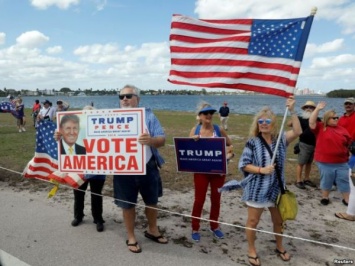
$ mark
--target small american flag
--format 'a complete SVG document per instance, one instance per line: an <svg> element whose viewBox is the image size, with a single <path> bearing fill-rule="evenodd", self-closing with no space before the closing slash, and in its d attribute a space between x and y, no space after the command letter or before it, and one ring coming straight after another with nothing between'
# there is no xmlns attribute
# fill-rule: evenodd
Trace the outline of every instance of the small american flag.
<svg viewBox="0 0 355 266"><path fill-rule="evenodd" d="M58 145L53 136L56 129L56 124L51 121L40 121L37 128L36 137L36 146L35 155L27 165L23 172L23 176L27 178L37 178L47 180L55 180L63 184L67 184L74 188L77 188L85 182L84 175L80 174L70 173L65 173L58 171Z"/></svg>
<svg viewBox="0 0 355 266"><path fill-rule="evenodd" d="M16 118L18 118L18 114L16 110L15 104L11 102L1 102L0 105L0 112L5 113L10 113Z"/></svg>
<svg viewBox="0 0 355 266"><path fill-rule="evenodd" d="M0 108L1 112L10 112L15 110L15 108L14 104L13 104L9 102L1 102L0 104Z"/></svg>
<svg viewBox="0 0 355 266"><path fill-rule="evenodd" d="M308 37L313 20L313 15L305 18L271 20L249 19L214 20L200 20L180 15L174 15L172 19L170 39L171 63L171 68L168 80L172 83L176 84L212 88L227 88L244 90L276 95L287 97L292 95L295 87Z"/></svg>

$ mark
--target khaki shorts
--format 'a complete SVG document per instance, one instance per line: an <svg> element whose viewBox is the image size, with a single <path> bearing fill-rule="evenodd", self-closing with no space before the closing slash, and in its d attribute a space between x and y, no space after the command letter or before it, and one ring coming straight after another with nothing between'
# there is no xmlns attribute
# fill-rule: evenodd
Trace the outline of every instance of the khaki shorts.
<svg viewBox="0 0 355 266"><path fill-rule="evenodd" d="M298 164L302 165L309 164L313 162L315 146L309 145L302 142L299 143L300 152L298 155Z"/></svg>

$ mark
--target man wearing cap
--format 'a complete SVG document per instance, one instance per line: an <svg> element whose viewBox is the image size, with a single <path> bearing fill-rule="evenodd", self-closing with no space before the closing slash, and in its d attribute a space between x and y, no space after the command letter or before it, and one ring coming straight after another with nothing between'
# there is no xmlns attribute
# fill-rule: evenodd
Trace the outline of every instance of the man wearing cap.
<svg viewBox="0 0 355 266"><path fill-rule="evenodd" d="M56 102L57 106L56 112L65 111L67 111L68 110L70 106L67 102L60 100L59 100Z"/></svg>
<svg viewBox="0 0 355 266"><path fill-rule="evenodd" d="M316 139L314 133L310 130L309 125L309 118L316 106L313 101L306 101L304 105L300 108L303 110L301 116L298 116L302 129L302 133L299 137L299 145L298 162L296 176L296 187L302 189L306 189L305 185L312 187L317 187L310 179L310 175L314 154ZM302 181L302 177L303 168L304 168L304 172L305 177ZM292 126L292 122L288 122L288 126ZM320 120L318 117L317 119L319 122Z"/></svg>
<svg viewBox="0 0 355 266"><path fill-rule="evenodd" d="M37 117L37 121L41 120L45 120L52 121L55 114L55 110L52 106L52 104L49 100L45 100L42 104L43 104L43 106L39 113Z"/></svg>
<svg viewBox="0 0 355 266"><path fill-rule="evenodd" d="M349 97L351 98L347 98L344 102L344 106L345 112L340 118L338 122L338 125L343 127L346 128L350 135L353 141L355 141L355 101L354 97Z"/></svg>
<svg viewBox="0 0 355 266"><path fill-rule="evenodd" d="M221 123L221 127L225 130L228 130L228 126L227 124L229 117L228 118L229 114L229 106L228 108L227 103L228 102L224 101L223 106L220 107L219 111L219 115Z"/></svg>

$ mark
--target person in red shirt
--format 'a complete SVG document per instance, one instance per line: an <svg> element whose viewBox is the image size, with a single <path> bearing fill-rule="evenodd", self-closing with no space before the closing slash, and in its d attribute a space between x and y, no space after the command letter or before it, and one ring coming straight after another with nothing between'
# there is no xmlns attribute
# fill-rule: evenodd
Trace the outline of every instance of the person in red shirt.
<svg viewBox="0 0 355 266"><path fill-rule="evenodd" d="M347 163L349 158L349 150L348 148L352 141L348 131L343 127L338 125L338 119L339 119L334 110L325 111L323 118L323 122L317 122L317 118L321 110L326 106L326 102L319 102L309 119L309 124L310 128L314 133L316 137L316 142L314 158L319 169L320 175L320 187L322 191L321 205L329 205L329 196L332 186L335 182L339 191L343 197L342 201L344 205L348 204L350 190L349 181L349 167Z"/></svg>
<svg viewBox="0 0 355 266"><path fill-rule="evenodd" d="M33 124L34 128L36 126L36 122L37 116L41 108L41 105L38 99L37 99L33 105L32 112Z"/></svg>
<svg viewBox="0 0 355 266"><path fill-rule="evenodd" d="M344 101L344 105L345 113L340 118L338 124L338 125L343 127L346 128L350 135L353 141L355 141L355 101L354 97L350 97L352 98L348 98Z"/></svg>

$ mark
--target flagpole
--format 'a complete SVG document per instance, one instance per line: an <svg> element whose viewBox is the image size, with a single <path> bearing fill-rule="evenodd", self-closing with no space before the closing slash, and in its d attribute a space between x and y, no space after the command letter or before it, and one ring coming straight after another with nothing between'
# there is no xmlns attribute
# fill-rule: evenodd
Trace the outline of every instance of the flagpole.
<svg viewBox="0 0 355 266"><path fill-rule="evenodd" d="M286 120L288 112L288 108L287 106L283 117L283 118L282 122L278 136L275 148L271 162L272 166L273 165L276 158L277 153L279 144L280 144L281 139L281 135L283 131L285 122L286 122Z"/></svg>

